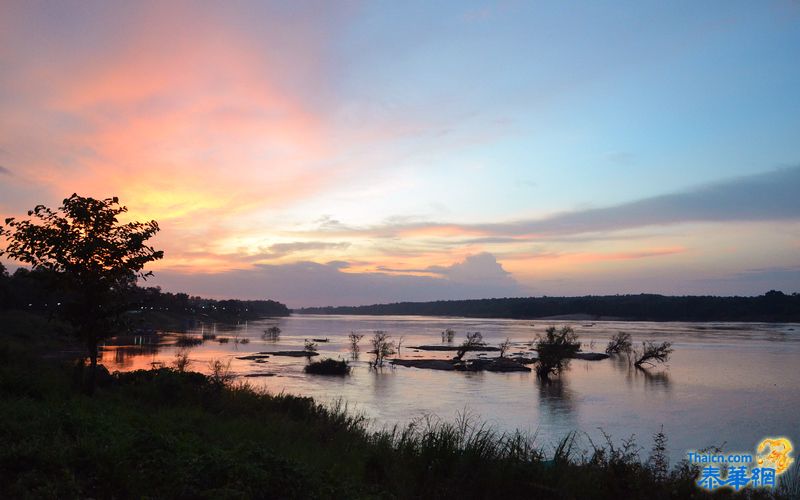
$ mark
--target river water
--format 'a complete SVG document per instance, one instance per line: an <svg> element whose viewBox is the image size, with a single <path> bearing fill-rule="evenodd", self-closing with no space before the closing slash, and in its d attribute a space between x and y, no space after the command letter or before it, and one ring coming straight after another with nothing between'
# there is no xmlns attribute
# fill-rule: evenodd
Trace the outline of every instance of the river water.
<svg viewBox="0 0 800 500"><path fill-rule="evenodd" d="M294 315L286 318L268 319L235 325L199 324L182 334L116 338L103 347L103 363L111 370L125 371L174 362L180 337L217 336L187 350L192 370L207 372L209 360L231 360L231 370L253 385L271 391L311 396L323 403L343 399L351 410L368 415L374 427L402 425L428 415L452 421L464 412L500 431L518 430L532 434L545 450L572 431L578 431L578 449L589 449L589 440L602 441L601 431L610 435L616 444L634 434L645 458L652 444L652 435L663 427L673 463L689 451L720 444L727 451L751 452L764 437L785 436L800 444L800 324L644 322L577 322L401 316ZM571 360L566 371L548 383L538 381L534 373L445 372L402 367L369 368L369 341L374 330L386 330L395 342L402 337L401 358L446 358L453 353L417 351L412 346L442 344L441 332L449 327L456 332L454 344L462 342L466 332L480 331L489 345L497 345L508 337L514 344L510 352L529 352L531 340L550 326L572 325L586 350L602 352L611 335L621 331L631 333L635 346L645 340L672 342L674 351L667 364L646 370L635 370L624 355L600 361ZM259 352L302 349L305 339L326 338L330 341L318 344L319 358L351 359L348 335L351 331L363 334L360 358L352 362L352 375L345 377L316 376L304 374L305 358L271 356L262 363L238 358ZM274 325L282 330L277 340L264 339L264 331Z"/></svg>

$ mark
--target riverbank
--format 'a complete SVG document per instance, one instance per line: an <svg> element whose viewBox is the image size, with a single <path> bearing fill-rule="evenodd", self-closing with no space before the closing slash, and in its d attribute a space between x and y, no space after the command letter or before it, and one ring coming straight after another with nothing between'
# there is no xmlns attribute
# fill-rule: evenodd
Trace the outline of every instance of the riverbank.
<svg viewBox="0 0 800 500"><path fill-rule="evenodd" d="M680 498L709 496L694 486L695 472L682 463L669 474L646 462L648 451L602 447L586 452L576 449L568 436L557 449L542 449L524 435L500 435L467 419L453 423L420 422L416 427L379 432L368 431L365 420L348 412L345 407L324 407L309 398L261 393L218 373L216 377L168 369L129 372L108 377L92 398L81 393L71 363L43 359L27 346L29 325L17 321L26 331L4 329L0 344L0 443L0 498L40 497L285 498ZM60 342L57 332L46 335L47 323L38 323L38 340ZM753 495L771 499L765 491Z"/></svg>
<svg viewBox="0 0 800 500"><path fill-rule="evenodd" d="M540 321L660 321L664 322L675 321L773 322L800 322L800 293L786 294L776 291L769 291L763 295L750 297L686 296L667 296L654 294L560 297L525 297L436 301L430 302L406 302L357 306L321 307L309 307L292 311L299 314L422 316L522 319Z"/></svg>

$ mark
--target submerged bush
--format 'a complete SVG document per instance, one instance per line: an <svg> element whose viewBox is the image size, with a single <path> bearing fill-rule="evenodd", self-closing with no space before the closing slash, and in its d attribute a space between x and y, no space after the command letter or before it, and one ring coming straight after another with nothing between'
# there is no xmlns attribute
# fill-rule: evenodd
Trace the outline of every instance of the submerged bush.
<svg viewBox="0 0 800 500"><path fill-rule="evenodd" d="M441 333L442 341L443 342L452 343L453 340L455 335L455 330L451 329L452 328L448 328Z"/></svg>
<svg viewBox="0 0 800 500"><path fill-rule="evenodd" d="M304 348L303 350L307 353L314 353L317 351L318 345L316 342L310 341L306 338L304 341Z"/></svg>
<svg viewBox="0 0 800 500"><path fill-rule="evenodd" d="M624 332L617 332L610 340L605 350L606 354L630 353L632 349L631 335Z"/></svg>
<svg viewBox="0 0 800 500"><path fill-rule="evenodd" d="M364 336L363 334L359 334L353 331L351 331L348 337L350 344L350 348L351 356L354 360L358 359L360 350L359 343Z"/></svg>
<svg viewBox="0 0 800 500"><path fill-rule="evenodd" d="M265 330L262 336L265 340L276 341L280 338L281 330L278 326L273 326Z"/></svg>
<svg viewBox="0 0 800 500"><path fill-rule="evenodd" d="M372 340L371 341L375 358L371 365L375 368L383 366L385 358L395 353L395 343L389 340L390 337L386 331L378 330L374 332Z"/></svg>
<svg viewBox="0 0 800 500"><path fill-rule="evenodd" d="M329 358L323 360L309 363L304 369L305 372L310 374L329 375L346 375L350 373L351 368L347 362L343 360L336 360Z"/></svg>
<svg viewBox="0 0 800 500"><path fill-rule="evenodd" d="M499 352L499 357L503 358L511 347L511 343L510 338L507 337L501 344L499 344L500 351Z"/></svg>
<svg viewBox="0 0 800 500"><path fill-rule="evenodd" d="M189 348L197 346L203 344L203 339L201 338L185 335L180 335L176 340L175 345L180 348Z"/></svg>
<svg viewBox="0 0 800 500"><path fill-rule="evenodd" d="M538 353L538 359L536 365L537 376L546 380L552 374L559 374L565 367L570 359L580 348L580 343L577 336L571 327L565 326L558 330L553 326L546 329L544 336L539 336L535 344L535 348Z"/></svg>
<svg viewBox="0 0 800 500"><path fill-rule="evenodd" d="M641 368L643 364L647 364L653 366L657 363L667 362L670 354L673 352L670 342L663 342L660 344L656 344L653 342L649 341L642 343L642 350L635 353L636 359L634 366Z"/></svg>

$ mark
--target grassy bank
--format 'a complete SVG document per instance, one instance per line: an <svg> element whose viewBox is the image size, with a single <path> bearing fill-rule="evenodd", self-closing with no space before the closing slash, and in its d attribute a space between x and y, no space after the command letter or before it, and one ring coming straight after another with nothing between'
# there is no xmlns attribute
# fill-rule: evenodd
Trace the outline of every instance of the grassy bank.
<svg viewBox="0 0 800 500"><path fill-rule="evenodd" d="M29 347L23 337L4 333L0 347L0 498L50 497L55 498L439 498L704 498L710 496L694 487L694 471L684 467L668 473L657 464L644 465L633 449L600 447L582 455L566 438L558 450L541 450L522 435L500 436L465 419L451 424L432 424L376 433L367 431L364 420L340 408L326 408L305 397L260 394L244 385L168 369L118 374L106 380L92 398L81 394L69 363L42 359ZM720 490L713 498L768 497L762 492L733 495L729 490Z"/></svg>

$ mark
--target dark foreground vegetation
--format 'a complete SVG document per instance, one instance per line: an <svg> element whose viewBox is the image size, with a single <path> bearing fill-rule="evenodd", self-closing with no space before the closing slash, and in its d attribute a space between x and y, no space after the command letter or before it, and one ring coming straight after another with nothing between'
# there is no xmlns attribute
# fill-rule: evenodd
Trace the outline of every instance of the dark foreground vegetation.
<svg viewBox="0 0 800 500"><path fill-rule="evenodd" d="M600 444L583 451L569 435L555 448L542 448L523 435L501 435L466 418L453 423L423 421L407 428L373 432L367 429L364 419L347 411L343 405L332 408L319 405L309 398L259 393L225 376L209 376L167 368L100 377L93 397L83 393L74 361L39 358L30 347L44 348L45 338L52 348L68 346L72 338L38 315L0 312L0 476L0 498L546 498L783 498L762 490L736 493L724 488L712 496L694 486L697 471L683 462L668 470L663 453L663 435L651 452L631 444Z"/></svg>
<svg viewBox="0 0 800 500"><path fill-rule="evenodd" d="M777 291L771 291L761 296L751 297L682 296L667 296L651 294L600 296L506 298L425 302L408 302L349 307L325 307L303 308L296 312L311 314L411 315L422 315L532 319L566 315L585 315L587 319L615 319L653 321L744 321L795 322L800 321L800 294L794 293L790 295Z"/></svg>

